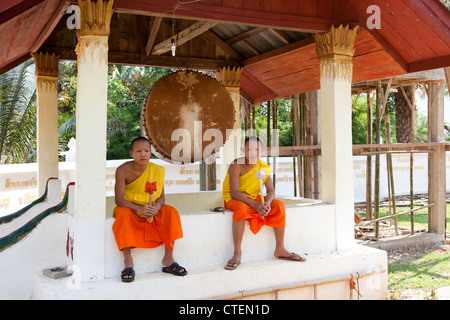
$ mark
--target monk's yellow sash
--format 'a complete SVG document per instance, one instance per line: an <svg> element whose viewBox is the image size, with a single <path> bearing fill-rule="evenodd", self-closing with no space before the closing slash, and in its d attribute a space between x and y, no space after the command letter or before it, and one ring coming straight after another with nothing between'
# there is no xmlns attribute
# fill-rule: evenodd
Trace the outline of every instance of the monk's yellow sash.
<svg viewBox="0 0 450 320"><path fill-rule="evenodd" d="M249 197L255 200L260 192L260 187L259 180L255 176L255 172L261 170L265 171L265 177L263 180L264 183L271 173L271 169L269 165L265 162L259 159L257 163L250 171L243 175L239 177L239 192L243 194L244 196ZM229 183L229 173L227 172L223 185L222 190L224 201L228 202L231 199Z"/></svg>
<svg viewBox="0 0 450 320"><path fill-rule="evenodd" d="M151 201L154 202L160 197L162 192L164 181L165 172L165 168L161 166L149 162L146 169L142 175L138 178L129 184L125 185L125 190L124 199L139 205L144 205L150 201L150 194L146 192L146 182L156 182L156 189L151 196ZM143 217L139 213L138 216Z"/></svg>

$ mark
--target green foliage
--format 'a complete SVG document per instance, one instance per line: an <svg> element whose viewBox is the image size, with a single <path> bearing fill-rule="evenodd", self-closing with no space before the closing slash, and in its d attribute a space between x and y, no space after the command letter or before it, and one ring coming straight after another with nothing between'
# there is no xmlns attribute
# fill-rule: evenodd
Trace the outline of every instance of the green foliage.
<svg viewBox="0 0 450 320"><path fill-rule="evenodd" d="M107 159L124 159L129 158L129 144L131 140L141 135L140 130L140 121L141 109L150 90L157 81L164 76L170 73L170 69L153 68L145 67L117 66L110 66L109 71L108 94L108 116L109 122ZM112 119L116 120L113 127Z"/></svg>
<svg viewBox="0 0 450 320"><path fill-rule="evenodd" d="M168 69L132 66L110 65L108 69L107 140L107 160L129 158L129 142L141 134L140 129L141 108L149 91L158 80L172 71ZM31 161L36 152L36 95L34 87L34 63L31 59L16 68L0 76L0 163L14 163ZM76 129L75 123L77 79L77 66L75 62L60 61L59 65L58 92L58 103L59 139L60 151L65 151L70 138L75 137ZM355 103L356 96L353 96L352 126L353 144L366 144L367 119L366 95L362 94ZM278 104L278 114L279 146L293 146L293 124L290 120L291 112L291 100L279 99ZM266 137L267 127L267 112L268 102L255 106L255 115L256 131L259 136ZM415 137L415 142L427 142L427 117L416 112ZM387 104L391 126L391 143L395 143L395 112L393 95L390 93ZM372 122L373 136L373 144L375 141L375 108L373 108ZM384 116L381 122L381 142L385 141ZM272 118L269 125L272 127ZM450 135L446 138L450 141Z"/></svg>
<svg viewBox="0 0 450 320"><path fill-rule="evenodd" d="M291 107L291 102L287 100L281 99L278 102L278 110L277 114L278 118L278 122L277 124L279 136L279 146L293 146L292 133L292 124L289 120ZM267 116L268 104L269 103L265 102L255 106L255 118L256 132L258 136L266 137L267 127ZM272 128L272 116L271 114L270 124L270 128Z"/></svg>
<svg viewBox="0 0 450 320"><path fill-rule="evenodd" d="M19 66L0 76L0 163L11 163L28 162L32 153L36 148L36 91L34 87L34 61L31 59Z"/></svg>
<svg viewBox="0 0 450 320"><path fill-rule="evenodd" d="M142 106L147 95L152 86L163 76L169 73L169 69L130 66L110 65L108 69L107 135L107 160L129 158L129 142L136 137L140 136L140 114ZM71 62L60 62L60 75L58 85L59 131L61 151L67 149L67 143L71 137L75 137L75 121L77 78L77 71L76 64Z"/></svg>

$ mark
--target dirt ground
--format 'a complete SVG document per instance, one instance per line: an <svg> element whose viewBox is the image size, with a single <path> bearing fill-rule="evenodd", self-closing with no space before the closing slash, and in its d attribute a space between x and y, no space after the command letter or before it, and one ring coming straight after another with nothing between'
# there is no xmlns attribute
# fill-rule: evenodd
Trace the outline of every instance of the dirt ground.
<svg viewBox="0 0 450 320"><path fill-rule="evenodd" d="M403 300L450 300L450 287L446 287L434 290L410 289L389 291L388 299ZM387 251L389 263L397 261L412 262L417 260L416 255L422 255L434 252L438 254L450 253L450 245L429 245L427 246L418 246L400 250L391 250Z"/></svg>

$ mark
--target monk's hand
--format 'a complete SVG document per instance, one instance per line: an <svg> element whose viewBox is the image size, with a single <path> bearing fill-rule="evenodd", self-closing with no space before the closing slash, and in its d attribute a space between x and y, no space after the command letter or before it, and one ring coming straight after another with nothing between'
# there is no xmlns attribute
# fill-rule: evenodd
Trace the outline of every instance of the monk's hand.
<svg viewBox="0 0 450 320"><path fill-rule="evenodd" d="M271 208L270 203L266 202L263 207L263 209L265 213L265 215L269 214L271 210Z"/></svg>
<svg viewBox="0 0 450 320"><path fill-rule="evenodd" d="M266 213L265 205L264 205L261 203L257 203L255 207L255 209L260 216L263 217L267 215L268 213L267 211ZM270 213L270 210L269 211Z"/></svg>
<svg viewBox="0 0 450 320"><path fill-rule="evenodd" d="M140 211L139 212L144 215L147 219L148 220L155 216L159 210L155 212L155 208L153 207L151 203L149 203L142 206Z"/></svg>

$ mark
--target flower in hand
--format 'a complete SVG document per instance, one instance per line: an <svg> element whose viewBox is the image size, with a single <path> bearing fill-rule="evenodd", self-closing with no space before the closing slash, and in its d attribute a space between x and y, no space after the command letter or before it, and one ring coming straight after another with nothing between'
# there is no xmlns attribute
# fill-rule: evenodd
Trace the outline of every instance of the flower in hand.
<svg viewBox="0 0 450 320"><path fill-rule="evenodd" d="M149 203L153 202L152 201L152 194L156 191L157 187L157 182L155 181L149 182L151 181L147 181L145 185L145 192L149 194L150 196ZM153 217L151 217L147 220L150 222L154 221L153 220Z"/></svg>

